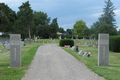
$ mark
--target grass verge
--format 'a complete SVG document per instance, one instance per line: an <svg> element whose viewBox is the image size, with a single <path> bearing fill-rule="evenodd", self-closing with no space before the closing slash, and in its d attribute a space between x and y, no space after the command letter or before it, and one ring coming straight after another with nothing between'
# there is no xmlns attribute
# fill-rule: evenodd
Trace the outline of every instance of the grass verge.
<svg viewBox="0 0 120 80"><path fill-rule="evenodd" d="M29 68L28 67L33 59L34 56L37 50L40 45L31 45L23 46L21 49L21 67L11 68L9 68L10 64L10 51L6 50L8 51L4 51L2 46L3 45L0 45L0 49L2 49L3 51L4 52L0 53L0 80L21 80L21 79L24 75L25 74L25 70Z"/></svg>
<svg viewBox="0 0 120 80"><path fill-rule="evenodd" d="M83 62L87 67L100 76L104 77L106 80L120 80L120 76L119 78L120 72L120 63L119 65L120 61L120 54L118 53L113 52L109 52L109 67L98 66L98 49L93 47L79 46L79 50L82 50L87 52L91 52L91 56L89 57L84 58L86 57L82 57L82 55L80 55L76 52L73 52L70 48L66 48L62 47L65 51L69 53L79 60Z"/></svg>

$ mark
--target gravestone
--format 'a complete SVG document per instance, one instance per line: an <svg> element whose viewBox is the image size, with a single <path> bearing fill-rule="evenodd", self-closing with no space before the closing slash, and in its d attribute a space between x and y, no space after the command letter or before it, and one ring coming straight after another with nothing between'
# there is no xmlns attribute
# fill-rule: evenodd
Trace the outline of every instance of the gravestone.
<svg viewBox="0 0 120 80"><path fill-rule="evenodd" d="M9 43L7 49L10 50L10 45Z"/></svg>
<svg viewBox="0 0 120 80"><path fill-rule="evenodd" d="M87 57L88 56L88 52L85 52L83 55L83 57Z"/></svg>
<svg viewBox="0 0 120 80"><path fill-rule="evenodd" d="M75 51L76 50L75 46L72 46L71 50Z"/></svg>
<svg viewBox="0 0 120 80"><path fill-rule="evenodd" d="M95 48L98 48L98 43L96 43L95 46Z"/></svg>
<svg viewBox="0 0 120 80"><path fill-rule="evenodd" d="M98 48L98 66L109 66L109 34L99 34Z"/></svg>
<svg viewBox="0 0 120 80"><path fill-rule="evenodd" d="M10 67L21 67L21 47L20 43L21 35L19 34L10 34Z"/></svg>
<svg viewBox="0 0 120 80"><path fill-rule="evenodd" d="M7 50L7 45L5 44L3 44L4 48L4 50Z"/></svg>
<svg viewBox="0 0 120 80"><path fill-rule="evenodd" d="M0 54L2 51L3 50L0 50Z"/></svg>
<svg viewBox="0 0 120 80"><path fill-rule="evenodd" d="M83 51L81 50L77 53L81 55L83 54Z"/></svg>
<svg viewBox="0 0 120 80"><path fill-rule="evenodd" d="M87 42L85 42L84 46L87 46Z"/></svg>
<svg viewBox="0 0 120 80"><path fill-rule="evenodd" d="M78 34L76 37L76 40L78 40Z"/></svg>

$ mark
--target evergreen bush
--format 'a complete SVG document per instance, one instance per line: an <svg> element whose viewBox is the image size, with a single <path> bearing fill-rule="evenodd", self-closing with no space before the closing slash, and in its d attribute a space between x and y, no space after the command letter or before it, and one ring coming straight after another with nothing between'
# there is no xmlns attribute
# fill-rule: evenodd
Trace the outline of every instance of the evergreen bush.
<svg viewBox="0 0 120 80"><path fill-rule="evenodd" d="M113 36L109 38L109 47L110 51L116 52L120 52L120 36Z"/></svg>
<svg viewBox="0 0 120 80"><path fill-rule="evenodd" d="M74 46L74 41L70 39L62 39L61 41L60 39L59 45L62 46L66 45L70 45L70 47Z"/></svg>

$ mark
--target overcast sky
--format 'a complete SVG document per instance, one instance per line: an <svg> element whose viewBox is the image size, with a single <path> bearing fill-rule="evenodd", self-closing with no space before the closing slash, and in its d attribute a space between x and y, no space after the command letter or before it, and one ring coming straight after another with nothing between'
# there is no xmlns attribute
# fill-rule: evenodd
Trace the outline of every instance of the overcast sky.
<svg viewBox="0 0 120 80"><path fill-rule="evenodd" d="M102 14L105 3L104 1L106 0L30 0L28 1L30 2L31 6L34 11L40 11L44 12L48 14L48 17L52 17L50 18L52 19L57 17L58 19L58 23L59 27L61 27L65 29L72 29L74 24L75 24L75 22L79 20L82 20L87 23L86 24L90 29L90 26L94 23L92 22L96 22L100 16ZM0 0L0 2L4 2L6 4L13 10L17 12L18 11L19 11L18 7L22 5L22 3L26 2L27 1L29 0L5 0ZM116 13L115 20L116 18L116 23L117 23L116 25L120 27L120 0L111 0L116 9L114 12Z"/></svg>

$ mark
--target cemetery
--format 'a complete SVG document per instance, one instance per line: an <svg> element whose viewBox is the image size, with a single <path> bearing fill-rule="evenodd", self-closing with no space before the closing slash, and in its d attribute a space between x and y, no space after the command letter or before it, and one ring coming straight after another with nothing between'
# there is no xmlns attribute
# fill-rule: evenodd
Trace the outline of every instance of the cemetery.
<svg viewBox="0 0 120 80"><path fill-rule="evenodd" d="M0 80L30 80L32 75L32 80L35 79L41 78L40 75L45 78L40 80L68 80L82 80L92 80L95 78L101 80L120 80L120 37L120 29L118 30L119 26L115 18L116 14L119 15L119 8L117 9L110 0L104 0L105 4L106 4L103 9L103 12L98 14L97 10L100 11L99 7L93 5L88 7L85 6L86 2L78 1L69 1L63 4L64 1L59 1L59 3L48 1L43 1L36 5L34 2L29 1L29 0L24 3L18 6L18 0L16 5L9 6L15 2L2 1L0 4L1 8L0 9ZM77 10L73 4L82 4L79 8L86 7L83 9ZM39 6L39 4L44 4L44 2L47 2L45 7L42 5L37 9L33 6ZM92 1L87 1L87 5L94 3ZM50 16L47 13L53 13L52 9L55 13ZM62 14L57 11L57 9L62 10ZM87 11L91 11L92 9L92 13L87 12L84 15L85 11ZM63 5L72 5L68 8ZM18 7L19 10L15 11L13 9ZM26 73L28 77L30 75L29 79L26 79ZM98 18L99 19L95 22L92 21L97 19L94 18ZM39 10L45 10L45 13ZM32 74L28 72L30 69ZM69 13L69 8L71 9ZM64 15L64 11L65 13L67 15ZM58 16L56 17L56 13ZM53 15L55 16L53 19ZM85 21L81 20L84 19ZM90 23L93 22L93 24ZM62 3L62 8L61 6ZM72 15L71 13L72 10Z"/></svg>
<svg viewBox="0 0 120 80"><path fill-rule="evenodd" d="M99 75L107 79L107 80L111 79L112 80L119 80L120 78L113 74L120 74L119 69L120 71L120 67L119 60L120 62L120 57L119 53L109 51L109 65L107 64L108 67L104 66L98 66L98 45L96 48L96 42L99 45L97 40L92 41L92 43L91 42L91 40L89 39L83 40L85 39L77 39L79 40L73 39L74 43L74 47L70 47L70 45L66 45L66 48L65 46L61 47L63 49L72 55L76 58L81 61L90 69ZM0 79L4 79L8 77L14 80L16 79L20 79L24 76L25 72L24 70L26 70L30 64L34 56L37 49L40 45L49 44L55 44L59 45L59 41L61 40L57 39L53 39L51 42L51 39L40 39L36 41L32 40L32 45L29 44L29 42L25 41L26 46L21 46L21 45L23 42L20 44L21 48L21 67L13 68L10 67L10 51L9 49L5 50L4 51L4 47L3 44L0 44L0 72L1 76ZM78 46L78 52L76 51L74 51L74 49L76 46L77 44ZM92 45L94 46L89 46L88 44L94 44ZM9 41L8 44L10 44ZM23 74L18 74L21 73ZM88 56L89 54L89 58ZM8 73L9 71L9 75ZM12 75L13 74L15 75Z"/></svg>

